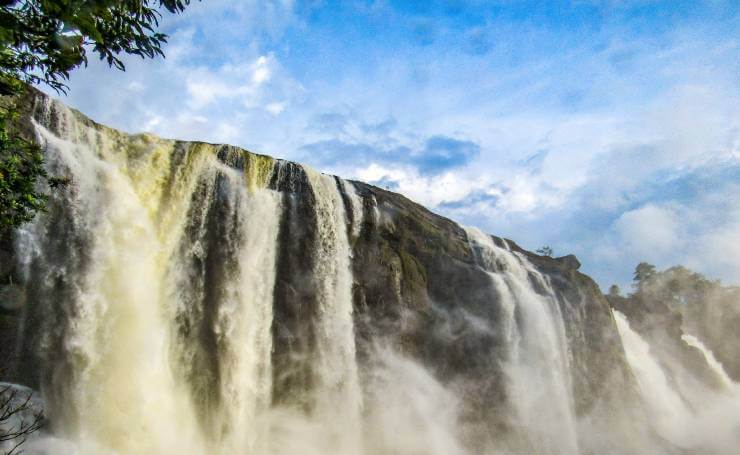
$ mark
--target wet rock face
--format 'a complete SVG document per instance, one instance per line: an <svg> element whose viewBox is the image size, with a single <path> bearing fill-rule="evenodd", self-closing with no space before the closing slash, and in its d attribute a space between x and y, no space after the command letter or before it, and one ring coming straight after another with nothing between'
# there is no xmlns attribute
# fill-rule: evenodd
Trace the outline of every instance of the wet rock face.
<svg viewBox="0 0 740 455"><path fill-rule="evenodd" d="M25 291L19 284L19 280L15 268L15 260L10 235L0 235L0 377L11 378L14 370L21 315L21 311L26 301Z"/></svg>
<svg viewBox="0 0 740 455"><path fill-rule="evenodd" d="M420 359L446 381L457 384L471 396L481 397L478 409L469 410L472 414L489 413L491 404L506 402L502 365L506 360L506 347L502 336L500 295L485 272L476 264L466 232L453 222L432 213L402 196L362 183L354 182L365 203L365 224L353 248L355 285L354 295L358 338L367 342L380 333L393 339L406 352ZM524 255L547 277L555 290L564 320L570 353L576 411L586 414L597 401L610 401L610 391L622 390L631 382L620 341L608 304L595 283L577 270L581 265L573 255L555 259L521 250L513 241L493 238L500 245L506 242L512 250ZM362 354L362 347L370 345L360 342L358 348Z"/></svg>

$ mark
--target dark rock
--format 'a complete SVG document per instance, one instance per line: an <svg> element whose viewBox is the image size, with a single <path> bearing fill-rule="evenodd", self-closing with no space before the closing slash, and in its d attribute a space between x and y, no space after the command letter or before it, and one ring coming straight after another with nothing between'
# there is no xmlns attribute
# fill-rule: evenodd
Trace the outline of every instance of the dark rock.
<svg viewBox="0 0 740 455"><path fill-rule="evenodd" d="M18 312L23 306L25 302L25 293L23 287L16 285L7 284L9 285L0 286L0 312Z"/></svg>
<svg viewBox="0 0 740 455"><path fill-rule="evenodd" d="M570 255L565 256L557 258L556 260L562 263L566 267L573 270L579 270L581 266L580 262L575 255L570 254Z"/></svg>

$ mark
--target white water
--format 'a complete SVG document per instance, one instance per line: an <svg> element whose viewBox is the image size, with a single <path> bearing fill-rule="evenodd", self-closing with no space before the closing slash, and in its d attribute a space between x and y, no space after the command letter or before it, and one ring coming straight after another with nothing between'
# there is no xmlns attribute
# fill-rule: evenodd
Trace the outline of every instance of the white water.
<svg viewBox="0 0 740 455"><path fill-rule="evenodd" d="M651 353L649 344L637 333L632 330L626 317L614 309L614 315L620 335L622 339L628 363L634 373L642 396L646 403L654 424L663 436L674 442L681 442L682 435L678 429L684 426L690 412L680 395L671 386L666 375L658 361Z"/></svg>
<svg viewBox="0 0 740 455"><path fill-rule="evenodd" d="M692 335L685 334L681 337L687 344L700 350L711 369L718 377L725 388L730 389L734 388L736 385L725 371L723 365L717 360L712 351L707 348L699 339Z"/></svg>
<svg viewBox="0 0 740 455"><path fill-rule="evenodd" d="M73 203L78 211L75 217L79 229L92 233L91 263L77 296L77 316L70 322L65 349L76 364L69 402L76 408L79 418L76 422L61 422L64 434L72 434L89 452L160 453L170 450L183 451L200 446L196 429L196 420L183 389L169 369L168 343L168 328L161 299L162 263L167 252L163 250L151 211L143 199L150 188L137 186L134 174L117 150L116 138L97 134L75 123L71 112L62 111L68 137L58 138L41 126L37 126L37 134L51 152L50 161L71 173L75 183ZM71 142L79 135L83 141ZM41 234L53 236L53 231Z"/></svg>
<svg viewBox="0 0 740 455"><path fill-rule="evenodd" d="M507 367L509 399L515 410L515 424L526 439L528 446L520 449L541 454L575 454L579 452L573 406L568 354L562 317L553 291L546 281L525 258L512 251L496 246L491 237L474 228L466 228L469 240L482 267L487 271L499 294L505 318L503 322L509 349L509 358ZM547 293L543 295L536 291L532 279Z"/></svg>
<svg viewBox="0 0 740 455"><path fill-rule="evenodd" d="M187 167L178 170L176 179L168 189L164 186L173 144L143 136L126 143L124 138L108 130L98 131L78 123L73 113L59 104L45 108L55 108L63 125L61 139L37 123L36 129L40 142L46 145L49 164L72 178L75 229L92 239L91 260L76 299L76 311L64 340L67 356L74 361L74 377L66 378L73 396L65 397L76 410L76 419L57 422L59 434L74 441L82 453L235 453L253 449L257 441L257 413L271 404L271 331L276 242L280 209L278 193L262 189L250 190L244 175L221 164L209 150L193 150ZM221 368L221 405L214 419L214 435L204 435L199 416L171 354L185 350L175 345L173 318L181 309L180 288L189 277L178 276L182 259L176 252L181 242L190 202L198 181L205 182L210 193L224 199L233 233L224 239L234 251L236 273L223 289L213 327L219 348ZM43 240L52 235L40 221L21 233L20 243L29 254L24 261L44 260ZM198 256L204 246L196 240L188 254ZM166 189L174 194L167 202L162 197ZM217 178L224 182L218 190L213 190Z"/></svg>
<svg viewBox="0 0 740 455"><path fill-rule="evenodd" d="M192 143L183 162L174 163L174 143L145 136L130 138L114 131L81 124L74 113L62 105L51 102L41 108L47 118L35 126L39 141L47 150L47 162L55 173L71 177L69 193L61 204L70 207L74 233L93 242L90 251L79 251L91 258L68 306L72 307L63 340L63 356L72 362L73 375L55 378L50 387L71 391L54 404L65 412L55 421L57 435L69 441L43 439L35 450L66 451L70 444L83 454L220 453L295 453L293 444L308 445L322 453L362 453L363 398L358 376L353 318L350 235L357 238L362 222L363 205L352 184L339 181L349 201L353 221L350 225L336 179L306 169L316 200L317 244L313 249L319 306L313 364L317 381L313 388L315 407L306 415L301 410L272 409L272 318L281 200L279 193L264 188L272 165L250 158L243 174L216 159L216 146ZM72 279L76 269L44 263L54 235L42 217L19 233L18 245L27 274L39 262L49 275ZM204 348L199 345L201 327L213 333L214 352L205 355L218 357L217 380L213 381L203 369ZM207 294L209 271L220 274L218 290ZM40 347L49 350L56 342L56 327L46 327L50 333ZM216 232L220 258L208 256ZM57 119L60 138L44 126Z"/></svg>
<svg viewBox="0 0 740 455"><path fill-rule="evenodd" d="M462 455L467 453L460 440L459 429L459 398L433 378L427 370L416 363L402 357L389 348L378 348L377 356L379 363L375 369L369 384L371 404L366 422L366 452L374 454L414 454L437 455Z"/></svg>
<svg viewBox="0 0 740 455"><path fill-rule="evenodd" d="M630 327L629 320L621 313L614 310L614 315L623 343L628 363L635 375L643 401L646 405L650 420L648 424L657 430L661 436L676 446L694 453L735 454L740 446L740 391L734 383L727 392L714 392L698 387L689 388L683 387L679 393L656 356L652 353L649 343ZM684 396L694 403L700 403L700 407L694 410L687 405ZM704 352L710 357L714 356L702 345ZM670 364L676 364L674 359L665 359ZM681 374L680 369L674 369L673 374Z"/></svg>
<svg viewBox="0 0 740 455"><path fill-rule="evenodd" d="M340 184L343 190L343 193L348 196L353 221L351 225L351 236L353 240L359 237L362 228L364 215L363 199L356 192L353 183L340 179Z"/></svg>
<svg viewBox="0 0 740 455"><path fill-rule="evenodd" d="M356 358L353 316L351 257L344 204L334 177L320 174L308 169L307 173L315 194L319 242L314 251L316 258L316 269L315 274L320 281L318 298L320 303L317 332L317 368L319 384L316 390L317 413L319 418L324 420L325 428L335 432L331 438L337 441L335 451L344 453L360 446L361 428L362 395L359 382Z"/></svg>
<svg viewBox="0 0 740 455"><path fill-rule="evenodd" d="M258 425L257 416L269 407L271 398L272 374L271 365L272 335L271 331L273 291L275 280L275 262L280 206L277 193L258 189L249 195L237 172L228 169L232 183L239 195L235 209L234 227L240 231L241 242L234 246L237 252L238 273L235 279L226 283L224 293L228 297L218 312L216 332L223 347L221 356L222 374L221 394L223 408L219 422L225 433L217 440L217 447L221 454L230 454L255 449L259 435L269 430Z"/></svg>

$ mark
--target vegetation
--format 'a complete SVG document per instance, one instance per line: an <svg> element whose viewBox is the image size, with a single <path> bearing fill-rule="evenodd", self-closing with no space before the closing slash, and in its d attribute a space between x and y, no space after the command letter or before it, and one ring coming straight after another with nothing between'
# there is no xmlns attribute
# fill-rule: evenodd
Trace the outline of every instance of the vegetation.
<svg viewBox="0 0 740 455"><path fill-rule="evenodd" d="M705 277L682 266L675 266L659 272L655 266L646 262L642 262L637 265L633 274L633 285L634 292L622 298L620 287L615 284L609 287L607 297L618 299L638 299L663 303L677 309L682 310L687 307L703 305L709 299L709 295L722 287L720 282L710 280Z"/></svg>
<svg viewBox="0 0 740 455"><path fill-rule="evenodd" d="M731 377L740 380L740 361L736 354L740 349L740 296L740 287L723 285L719 280L712 280L683 266L676 266L663 270L658 270L651 264L642 261L634 270L633 292L623 297L618 291L618 287L612 286L606 296L611 306L626 314L637 327L646 330L664 330L668 327L673 327L673 337L680 337L680 333L687 333L698 337L712 351Z"/></svg>
<svg viewBox="0 0 740 455"><path fill-rule="evenodd" d="M32 391L22 391L10 385L1 385L0 390L0 449L3 455L11 455L16 453L29 436L44 426L45 418L42 410L32 402L33 395Z"/></svg>
<svg viewBox="0 0 740 455"><path fill-rule="evenodd" d="M656 275L656 270L655 266L645 262L640 262L636 267L635 271L633 275L633 285L636 290L640 291L644 288L646 284L649 284Z"/></svg>
<svg viewBox="0 0 740 455"><path fill-rule="evenodd" d="M720 282L710 280L705 277L682 266L675 266L662 271L657 271L653 265L642 262L636 268L634 274L634 287L639 295L654 300L659 300L673 306L677 307L693 304L699 305L707 300L707 294L720 287Z"/></svg>
<svg viewBox="0 0 740 455"><path fill-rule="evenodd" d="M42 150L38 145L24 139L14 132L12 125L17 115L13 107L1 106L0 111L0 233L5 232L32 219L37 211L43 209L46 199L46 195L37 189L37 183L40 179L46 182L53 188L65 183L63 178L50 178L44 169Z"/></svg>
<svg viewBox="0 0 740 455"><path fill-rule="evenodd" d="M70 71L88 62L88 51L93 53L116 69L126 70L120 56L128 54L148 58L164 56L161 46L166 42L168 36L157 31L162 11L177 13L184 11L190 0L0 0L0 95L4 96L0 111L0 235L30 220L36 212L43 209L47 197L44 186L55 187L65 181L48 177L44 170L41 150L16 132L12 125L18 113L14 98L23 93L27 84L45 84L59 92L66 92Z"/></svg>
<svg viewBox="0 0 740 455"><path fill-rule="evenodd" d="M552 257L554 253L553 249L549 246L544 246L542 247L536 251L539 255Z"/></svg>
<svg viewBox="0 0 740 455"><path fill-rule="evenodd" d="M614 284L612 285L611 285L609 289L608 294L611 297L616 297L621 295L621 291L618 285Z"/></svg>

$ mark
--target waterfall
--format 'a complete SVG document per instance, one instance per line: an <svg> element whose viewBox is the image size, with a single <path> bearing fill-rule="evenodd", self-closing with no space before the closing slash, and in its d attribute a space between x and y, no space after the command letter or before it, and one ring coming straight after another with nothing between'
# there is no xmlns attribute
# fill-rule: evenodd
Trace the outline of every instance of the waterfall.
<svg viewBox="0 0 740 455"><path fill-rule="evenodd" d="M255 449L259 434L267 430L258 426L258 414L269 406L271 398L271 352L272 296L275 279L275 262L280 203L276 193L262 189L256 189L250 193L245 187L242 177L232 169L227 168L222 171L225 175L230 175L237 194L231 228L237 232L238 243L233 246L237 271L223 285L223 300L216 317L216 335L220 345L221 395L222 410L219 414L221 428L225 431L218 445L221 454L237 453Z"/></svg>
<svg viewBox="0 0 740 455"><path fill-rule="evenodd" d="M507 393L515 414L513 419L516 430L522 433L526 447L518 449L535 453L578 454L578 445L572 395L567 344L562 316L552 288L542 275L521 255L510 250L504 241L502 247L496 245L491 237L474 228L466 228L467 235L477 262L489 275L498 293L504 317L501 322L509 352L505 368L508 378Z"/></svg>
<svg viewBox="0 0 740 455"><path fill-rule="evenodd" d="M612 310L622 339L627 360L635 376L650 419L648 424L656 429L660 435L676 446L695 453L735 454L740 443L740 415L736 412L740 407L740 391L734 383L727 390L719 393L696 387L690 388L683 387L679 392L665 371L663 364L669 365L674 370L677 363L676 359L658 359L651 350L649 342L632 329L626 317L618 311ZM704 346L693 337L684 335L684 339L689 345ZM693 408L688 405L686 399L693 403L700 403L701 408ZM703 348L708 361L712 357L711 352ZM670 373L680 375L680 369Z"/></svg>
<svg viewBox="0 0 740 455"><path fill-rule="evenodd" d="M50 201L50 212L19 232L18 241L22 265L36 298L47 307L36 309L47 323L37 343L47 372L41 384L60 434L75 441L84 453L237 453L256 448L259 431L258 413L270 405L272 300L280 203L277 192L266 189L265 160L252 159L244 163L244 173L224 163L236 159L214 145L174 143L143 135L129 138L106 128L81 123L74 112L55 102L40 106L39 121L34 123L39 142L47 149L47 164L55 174L70 176L72 183Z"/></svg>
<svg viewBox="0 0 740 455"><path fill-rule="evenodd" d="M351 256L347 226L349 221L345 212L344 204L336 178L305 169L314 194L318 233L318 244L314 249L316 267L314 272L318 282L318 299L320 303L316 345L317 350L316 367L318 382L316 391L318 408L317 412L327 419L330 426L340 420L341 428L335 438L344 439L335 450L343 452L349 451L349 447L358 447L362 402L356 358L353 314ZM350 199L357 197L347 185L342 184Z"/></svg>
<svg viewBox="0 0 740 455"><path fill-rule="evenodd" d="M120 137L79 124L71 111L55 103L44 107L47 112L53 111L59 123L59 137L40 124L35 125L39 140L47 149L50 166L57 172L70 176L75 183L60 198L74 210L73 221L64 231L56 231L53 220L44 225L44 216L20 235L31 255L25 259L31 280L39 287L48 287L49 298L45 303L53 306L55 293L61 286L68 287L70 298L63 308L43 308L49 312L65 311L66 320L57 320L58 326L45 328L41 347L47 351L50 372L54 370L53 362L60 362L60 370L43 384L47 390L59 391L70 411L60 412L61 431L89 446L90 452L153 453L171 450L182 451L199 446L195 418L183 389L168 367L169 329L162 300L162 278L167 255L161 236L172 226L159 227L155 216L156 202L162 191L160 184L168 156L163 143L147 137L136 138L128 155ZM45 260L61 254L72 257L66 264L45 266ZM58 244L59 240L73 243L79 239L84 245ZM68 374L62 375L61 361L69 367ZM144 156L133 156L145 149L151 151Z"/></svg>
<svg viewBox="0 0 740 455"><path fill-rule="evenodd" d="M626 317L618 311L614 310L613 312L624 347L627 360L634 373L643 398L658 430L663 436L673 441L680 441L681 435L676 429L681 427L690 412L680 395L674 390L658 360L652 355L649 344L636 332L631 328Z"/></svg>
<svg viewBox="0 0 740 455"><path fill-rule="evenodd" d="M626 355L612 343L612 319L599 290L562 260L533 261L513 243L495 238L436 216L400 196L229 146L158 139L150 135L127 135L97 124L58 103L39 96L31 121L50 175L69 177L71 183L51 194L47 211L14 233L14 259L23 285L10 284L26 302L20 307L16 375L40 391L50 423L49 433L28 443L28 453L98 455L169 453L285 455L292 454L561 454L596 453L611 444L660 454L666 447L699 453L731 454L740 443L740 392L708 349L696 338L684 334L684 342L698 349L725 386L721 392L693 377L667 349L650 349L652 340L633 331L624 315L613 312ZM636 385L650 419L635 424L646 429L632 444L619 445L630 433L633 414L609 400ZM609 434L591 437L594 428Z"/></svg>
<svg viewBox="0 0 740 455"><path fill-rule="evenodd" d="M702 353L707 363L720 380L724 387L728 389L735 387L735 384L726 372L723 366L716 358L713 352L706 347L699 339L692 335L685 334L681 337L688 345L699 349Z"/></svg>
<svg viewBox="0 0 740 455"><path fill-rule="evenodd" d="M40 384L56 426L55 433L74 442L83 453L270 453L284 449L269 436L283 425L271 419L274 291L283 195L269 188L276 168L274 160L225 146L162 140L148 135L128 136L84 120L63 105L46 99L37 107L33 123L39 143L45 148L47 165L53 174L70 177L70 186L52 196L48 212L17 232L18 257L35 304L27 318L44 323L39 333L28 333L23 350L40 357L43 368ZM350 242L360 234L364 206L353 184L300 167L314 196L315 244L310 245L312 290L318 303L311 366L316 381L304 392L314 394L314 410L300 419L322 428L322 444L332 451L356 453L362 452L362 396L355 350Z"/></svg>

